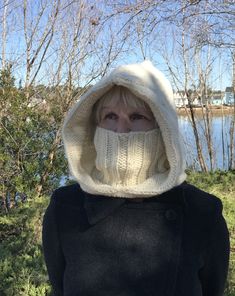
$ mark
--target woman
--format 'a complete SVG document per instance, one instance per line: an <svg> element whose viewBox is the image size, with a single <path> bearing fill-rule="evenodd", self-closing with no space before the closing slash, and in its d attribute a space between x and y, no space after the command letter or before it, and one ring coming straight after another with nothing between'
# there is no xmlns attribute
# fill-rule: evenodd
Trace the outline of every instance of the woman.
<svg viewBox="0 0 235 296"><path fill-rule="evenodd" d="M222 213L222 205L219 199L194 187L185 182L185 157L174 105L172 91L168 81L149 61L140 64L128 65L117 68L108 76L89 89L66 117L63 130L63 140L71 172L77 183L57 189L54 193L44 218L43 231L43 243L46 263L50 280L56 296L105 296L151 296L222 296L227 275L229 251L228 231Z"/></svg>

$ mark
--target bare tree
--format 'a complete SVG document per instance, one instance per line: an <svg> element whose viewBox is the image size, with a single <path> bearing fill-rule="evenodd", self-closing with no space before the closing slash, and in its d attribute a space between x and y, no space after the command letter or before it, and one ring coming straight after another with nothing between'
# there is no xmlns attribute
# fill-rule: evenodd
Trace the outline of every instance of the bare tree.
<svg viewBox="0 0 235 296"><path fill-rule="evenodd" d="M48 50L53 38L54 34L54 30L58 15L60 6L60 0L54 0L50 5L51 1L39 2L39 9L37 15L29 17L29 4L27 0L24 0L23 7L23 12L24 34L26 46L26 67L25 88L28 89L30 85L32 85L36 78L39 72L46 57ZM48 6L51 8L50 13L47 17L46 13L49 13L47 12ZM41 25L44 29L40 30ZM45 20L46 15L47 19Z"/></svg>
<svg viewBox="0 0 235 296"><path fill-rule="evenodd" d="M150 57L157 62L155 64L161 65L162 58L167 66L167 71L174 86L178 91L183 90L187 97L189 109L185 107L186 113L191 123L194 134L198 159L200 166L203 171L213 170L215 166L215 152L213 148L213 131L211 127L212 115L210 104L212 80L216 81L220 75L217 71L216 63L221 56L222 50L225 57L234 46L234 34L231 33L234 16L234 4L230 1L226 1L215 3L211 1L191 1L185 0L180 2L166 1L144 1L135 5L130 5L129 10L122 4L115 6L117 11L128 14L127 20L125 26L129 23L136 23L136 32L132 32L132 40L136 39L140 45L140 53L144 59ZM202 122L198 118L194 105L196 100L200 105L202 118ZM206 147L209 160L209 170L206 161L206 151L201 148ZM146 47L152 47L147 52ZM149 44L147 45L144 50L144 44ZM200 131L203 130L203 137ZM136 47L136 42L132 42Z"/></svg>
<svg viewBox="0 0 235 296"><path fill-rule="evenodd" d="M6 62L6 57L5 53L6 49L6 44L7 28L7 13L8 5L9 1L8 0L4 0L3 14L2 17L2 67L4 70Z"/></svg>
<svg viewBox="0 0 235 296"><path fill-rule="evenodd" d="M56 39L50 44L53 48L53 55L46 61L45 66L49 84L52 88L45 98L54 124L54 140L46 158L50 160L47 164L36 189L38 195L40 195L43 189L43 185L53 170L54 160L55 162L58 149L61 149L61 130L63 119L68 110L71 106L97 78L102 77L109 69L114 62L124 51L124 45L129 32L123 32L122 36L117 36L110 23L103 21L106 16L103 16L99 8L82 0L71 3L68 7L65 2L61 2L60 11L57 24L55 28Z"/></svg>
<svg viewBox="0 0 235 296"><path fill-rule="evenodd" d="M69 108L95 80L104 75L122 55L127 50L126 41L129 36L129 29L120 30L124 23L116 15L112 16L110 12L103 10L105 3L101 4L94 1L80 0L76 1L70 0L42 0L35 2L26 0L14 1L5 0L5 6L1 7L3 24L11 23L11 31L9 31L9 42L7 45L6 31L6 26L2 33L4 43L1 48L4 60L18 61L13 64L13 72L18 73L21 80L22 100L26 97L27 102L22 102L23 108L30 108L25 112L17 112L26 118L21 118L22 126L26 120L33 123L36 119L29 117L38 114L38 118L43 118L43 129L38 122L38 134L29 136L25 144L21 141L14 143L17 151L10 157L17 158L12 174L21 174L27 169L24 162L28 155L33 158L40 158L40 170L37 174L38 182L36 188L37 194L41 195L44 190L48 180L53 177L59 158L62 153L61 132L62 121ZM29 153L30 144L37 136L41 151ZM20 44L18 48L14 47L16 32ZM13 11L12 19L8 19L7 11ZM9 138L12 143L10 131ZM16 108L21 108L19 103ZM51 143L49 148L47 143ZM116 34L118 29L120 33ZM13 88L17 94L17 90Z"/></svg>

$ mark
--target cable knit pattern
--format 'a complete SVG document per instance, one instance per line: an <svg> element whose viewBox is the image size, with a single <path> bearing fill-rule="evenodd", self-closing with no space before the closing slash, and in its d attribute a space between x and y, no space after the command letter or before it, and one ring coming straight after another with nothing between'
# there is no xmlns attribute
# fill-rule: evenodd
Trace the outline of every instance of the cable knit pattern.
<svg viewBox="0 0 235 296"><path fill-rule="evenodd" d="M183 182L186 178L185 169L185 158L182 140L179 132L177 116L174 103L172 90L168 81L161 72L156 69L148 60L140 64L136 64L121 66L111 72L108 76L103 78L95 85L88 90L78 101L68 114L65 120L62 133L66 155L68 159L71 174L78 182L83 190L91 194L130 198L141 197L149 197L157 195L167 191ZM97 155L94 144L94 138L95 128L92 124L91 115L93 105L108 91L115 85L123 86L127 88L134 94L146 102L150 107L159 126L164 144L166 157L170 168L166 172L161 172L161 167L165 166L159 162L156 167L156 171L142 182L138 182L134 185L118 186L107 182L107 179L94 178L94 173L96 169L96 161ZM133 175L127 169L126 174L126 178ZM162 162L165 163L165 158L161 158ZM160 169L157 169L158 165Z"/></svg>
<svg viewBox="0 0 235 296"><path fill-rule="evenodd" d="M123 190L127 187L139 184L151 177L157 172L164 172L167 170L165 166L159 167L164 164L160 161L164 158L164 146L161 137L160 130L156 129L146 132L117 133L112 131L97 127L94 139L94 143L97 154L94 171L93 170L92 177L95 182L111 185ZM160 160L157 166L158 160Z"/></svg>

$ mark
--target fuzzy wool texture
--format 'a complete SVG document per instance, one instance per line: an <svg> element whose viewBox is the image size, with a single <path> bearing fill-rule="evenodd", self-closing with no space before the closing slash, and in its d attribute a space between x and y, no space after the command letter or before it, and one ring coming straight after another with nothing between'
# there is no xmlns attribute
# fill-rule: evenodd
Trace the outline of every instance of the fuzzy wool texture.
<svg viewBox="0 0 235 296"><path fill-rule="evenodd" d="M170 84L163 74L153 66L151 62L146 61L142 63L120 66L89 89L78 101L66 116L62 133L65 150L69 165L71 174L85 192L93 194L117 197L134 198L140 197L145 198L161 194L180 184L186 179L185 168L185 159L183 145L178 126L178 121L173 98L173 93ZM128 184L120 186L106 181L101 182L97 175L94 178L94 171L97 169L96 164L97 154L94 143L94 136L96 128L93 124L91 117L93 105L109 90L115 85L119 85L128 88L131 92L144 101L149 105L159 126L165 149L165 154L169 165L169 169L162 173L157 169L143 181L132 184Z"/></svg>

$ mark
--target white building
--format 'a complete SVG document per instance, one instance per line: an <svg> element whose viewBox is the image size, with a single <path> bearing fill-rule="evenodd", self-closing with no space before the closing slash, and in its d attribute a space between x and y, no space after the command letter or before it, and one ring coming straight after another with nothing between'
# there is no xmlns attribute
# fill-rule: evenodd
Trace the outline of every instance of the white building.
<svg viewBox="0 0 235 296"><path fill-rule="evenodd" d="M178 92L174 92L173 96L176 107L179 108L185 106L189 105L188 104L188 100L185 92L183 91L176 91Z"/></svg>
<svg viewBox="0 0 235 296"><path fill-rule="evenodd" d="M226 87L225 92L224 100L224 104L229 105L234 105L234 92L233 87Z"/></svg>

